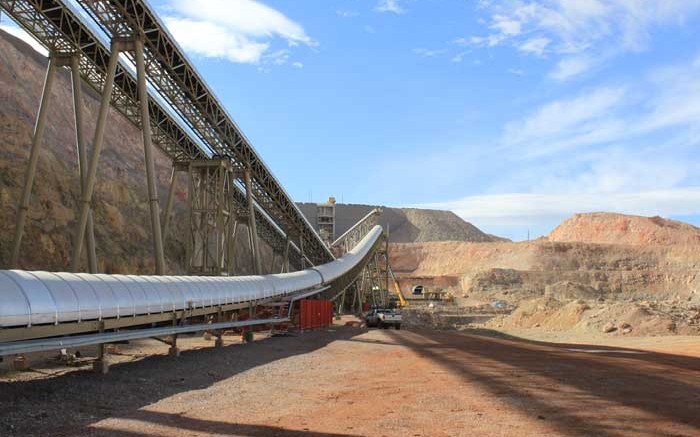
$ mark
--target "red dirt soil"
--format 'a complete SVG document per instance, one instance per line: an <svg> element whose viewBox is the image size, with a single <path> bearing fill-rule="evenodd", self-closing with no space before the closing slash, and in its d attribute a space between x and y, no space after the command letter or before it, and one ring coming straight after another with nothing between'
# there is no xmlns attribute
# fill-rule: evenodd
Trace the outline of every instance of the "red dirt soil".
<svg viewBox="0 0 700 437"><path fill-rule="evenodd" d="M700 344L675 337L664 344L664 353L640 349L547 343L461 332L363 330L339 325L330 330L311 332L298 337L272 338L246 345L228 343L224 349L200 348L206 345L201 339L182 340L186 349L178 359L163 355L167 347L151 342L124 349L162 354L115 365L105 377L81 371L51 377L22 374L19 381L0 380L0 409L3 435L165 436L521 436L700 436Z"/></svg>

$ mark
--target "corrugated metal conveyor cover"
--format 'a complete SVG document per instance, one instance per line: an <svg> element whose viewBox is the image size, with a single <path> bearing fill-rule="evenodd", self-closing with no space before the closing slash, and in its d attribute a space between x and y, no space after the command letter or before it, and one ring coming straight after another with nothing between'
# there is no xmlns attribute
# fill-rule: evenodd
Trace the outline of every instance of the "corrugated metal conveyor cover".
<svg viewBox="0 0 700 437"><path fill-rule="evenodd" d="M313 269L319 272L323 278L324 284L332 282L345 274L366 256L382 233L382 227L377 225L351 250L341 257L329 263L314 267Z"/></svg>
<svg viewBox="0 0 700 437"><path fill-rule="evenodd" d="M35 324L56 323L58 317L56 309L56 305L52 294L42 281L39 280L29 272L17 270L13 270L3 272L12 281L20 287L28 305L30 310L30 324ZM2 301L4 306L4 298Z"/></svg>
<svg viewBox="0 0 700 437"><path fill-rule="evenodd" d="M136 295L114 275L100 274L95 274L91 276L103 282L105 286L110 288L114 297L114 302L117 306L117 317L123 317L132 316L138 313L136 309L137 304L143 300L142 293Z"/></svg>
<svg viewBox="0 0 700 437"><path fill-rule="evenodd" d="M130 277L126 275L116 274L118 275L108 275L117 281L129 290L133 300L132 304L134 308L134 315L143 314L149 314L149 298L144 289Z"/></svg>
<svg viewBox="0 0 700 437"><path fill-rule="evenodd" d="M186 276L150 276L32 272L16 270L0 270L0 328L105 319L176 311L191 307L198 308L260 300L312 289L336 279L346 273L365 257L381 234L381 227L375 226L355 248L341 258L324 265L297 272L259 276L208 277Z"/></svg>
<svg viewBox="0 0 700 437"><path fill-rule="evenodd" d="M68 321L81 320L82 316L79 297L70 285L61 278L59 274L40 271L35 272L27 272L43 283L49 291L53 297L56 307L57 318L59 323Z"/></svg>
<svg viewBox="0 0 700 437"><path fill-rule="evenodd" d="M318 272L312 269L309 269L290 273L266 275L266 278L272 283L277 294L288 294L298 290L314 288L320 286L322 282L322 278Z"/></svg>
<svg viewBox="0 0 700 437"><path fill-rule="evenodd" d="M2 290L2 300L0 300L0 327L16 326L31 325L31 310L30 303L19 284L8 275L8 272L0 271L0 290Z"/></svg>

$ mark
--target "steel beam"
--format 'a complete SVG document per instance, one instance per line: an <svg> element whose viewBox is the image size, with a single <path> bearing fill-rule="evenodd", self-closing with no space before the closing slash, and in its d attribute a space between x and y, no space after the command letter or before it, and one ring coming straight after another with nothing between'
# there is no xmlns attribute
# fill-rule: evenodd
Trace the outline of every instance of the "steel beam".
<svg viewBox="0 0 700 437"><path fill-rule="evenodd" d="M19 256L21 243L33 185L36 173L36 169L38 161L40 148L45 128L48 107L50 99L51 90L54 80L57 67L55 56L50 56L40 103L39 109L35 126L30 154L21 202L18 208L13 246L10 261L10 266L16 269Z"/></svg>
<svg viewBox="0 0 700 437"><path fill-rule="evenodd" d="M119 58L119 54L121 50L120 44L113 43L106 74L93 142L93 150L88 169L84 192L82 194L82 200L77 229L73 246L73 250L71 270L74 272L78 272L81 251L82 247L95 184L96 173L100 155L103 144L105 127L110 105L112 91L114 83L114 78Z"/></svg>
<svg viewBox="0 0 700 437"><path fill-rule="evenodd" d="M288 273L289 271L289 255L290 241L288 237L287 238L285 242L285 247L282 265L280 274L281 273Z"/></svg>
<svg viewBox="0 0 700 437"><path fill-rule="evenodd" d="M190 189L188 194L189 204L189 225L187 265L189 274L210 275L220 275L231 271L233 259L229 256L232 252L231 243L231 221L235 215L231 193L231 187L232 170L228 160L209 160L193 161L189 166Z"/></svg>
<svg viewBox="0 0 700 437"><path fill-rule="evenodd" d="M165 265L163 249L162 232L160 220L160 212L158 194L155 178L155 172L152 148L153 150L150 124L148 94L146 83L146 74L144 56L144 45L143 40L136 38L133 43L137 72L138 91L141 114L141 127L143 138L145 162L151 221L151 228L153 240L156 274L160 275L164 274Z"/></svg>
<svg viewBox="0 0 700 437"><path fill-rule="evenodd" d="M87 153L83 136L83 129L82 86L80 72L80 60L78 54L71 54L69 62L71 73L74 113L74 119L76 135L76 142L79 172L81 184L81 196L84 195L86 188L87 166ZM94 231L93 212L91 207L88 214L86 243L87 243L88 268L90 273L98 273Z"/></svg>
<svg viewBox="0 0 700 437"><path fill-rule="evenodd" d="M113 37L134 34L145 34L145 44L152 61L147 66L150 80L159 90L162 97L167 100L199 138L221 156L229 156L242 168L249 168L252 172L252 188L256 201L274 221L280 227L295 240L304 239L308 256L314 265L331 260L333 256L313 228L275 178L244 135L165 29L147 3L141 0L77 0L104 32Z"/></svg>
<svg viewBox="0 0 700 437"><path fill-rule="evenodd" d="M165 242L168 233L170 221L171 221L172 209L174 201L176 185L177 175L177 170L175 165L173 165L169 187L168 196L166 201L166 205L163 218L162 230L162 234L163 242Z"/></svg>
<svg viewBox="0 0 700 437"><path fill-rule="evenodd" d="M245 172L245 180L246 194L248 209L248 224L250 243L251 248L253 265L255 274L260 275L262 274L262 267L258 241L257 237L256 220L256 215L255 206L253 202L252 175L249 168Z"/></svg>

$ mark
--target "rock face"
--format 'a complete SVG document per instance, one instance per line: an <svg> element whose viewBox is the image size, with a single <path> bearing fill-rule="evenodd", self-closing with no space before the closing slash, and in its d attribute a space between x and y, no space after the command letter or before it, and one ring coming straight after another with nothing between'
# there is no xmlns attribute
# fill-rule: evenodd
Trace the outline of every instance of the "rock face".
<svg viewBox="0 0 700 437"><path fill-rule="evenodd" d="M472 308L482 307L496 301L502 301L514 309L510 315L494 317L487 326L502 328L537 328L552 330L576 329L598 333L603 332L607 323L625 327L615 330L616 334L650 335L678 333L693 334L700 332L700 244L686 238L692 226L672 221L674 228L665 227L663 244L629 244L630 239L622 239L627 244L603 244L572 242L560 242L543 239L527 242L472 243L455 241L391 244L389 250L393 270L398 274L403 291L408 292L415 285L448 290L455 296L460 304Z"/></svg>
<svg viewBox="0 0 700 437"><path fill-rule="evenodd" d="M667 245L672 244L695 244L700 243L700 228L682 222L656 217L647 217L608 213L589 213L587 214L577 214L563 222L548 235L547 240L557 242L576 242L606 244L646 245L653 244Z"/></svg>
<svg viewBox="0 0 700 437"><path fill-rule="evenodd" d="M484 233L472 224L465 221L452 212L448 211L408 208L399 208L381 207L383 212L379 220L381 225L390 230L390 241L398 243L438 241L459 241L484 242L507 241L501 238ZM336 238L378 206L353 204L336 204ZM312 224L317 224L316 203L298 203L299 207Z"/></svg>
<svg viewBox="0 0 700 437"><path fill-rule="evenodd" d="M154 269L141 131L112 109L108 117L104 148L101 154L93 202L99 271L109 273L152 273ZM19 264L20 268L60 271L68 268L80 192L78 178L70 78L67 70L61 68L57 73L48 111L47 123L38 163L37 173L27 219ZM11 251L17 207L22 191L34 125L48 60L16 38L0 30L0 205L0 268L7 268ZM176 193L174 215L165 245L167 269L170 273L183 273L185 254L187 177L181 174ZM89 154L99 104L95 92L84 86L84 132ZM172 164L158 149L154 154L157 183L162 206L165 202ZM238 232L236 267L239 273L252 272L245 227ZM264 266L270 263L270 249L262 243Z"/></svg>

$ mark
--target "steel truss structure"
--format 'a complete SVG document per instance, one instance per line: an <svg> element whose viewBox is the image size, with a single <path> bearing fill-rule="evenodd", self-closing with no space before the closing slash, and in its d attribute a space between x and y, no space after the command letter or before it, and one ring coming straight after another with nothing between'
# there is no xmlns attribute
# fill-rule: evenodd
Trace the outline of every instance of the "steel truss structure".
<svg viewBox="0 0 700 437"><path fill-rule="evenodd" d="M89 272L97 273L91 206L109 108L113 107L142 132L156 275L164 274L163 240L168 234L178 172L187 172L190 216L188 226L187 269L197 283L204 276L234 276L233 255L238 224L246 223L255 276L244 278L207 278L206 291L220 290L224 281L267 280L278 292L308 276L321 278L311 287L295 287L293 297L284 292L275 294L276 302L251 298L247 303L229 304L196 309L183 307L171 312L133 314L133 318L101 319L15 328L11 333L0 328L0 355L22 351L17 341L35 341L24 346L46 350L60 343L50 337L69 336L75 344L100 344L100 359L104 354L104 343L118 339L169 334L174 350L178 333L213 329L220 339L222 328L246 325L236 319L246 304L250 318L256 305L317 296L344 301L346 293L353 286L359 307L368 296L374 304L387 304L386 288L382 294L378 254L386 244L386 236L376 224L380 209L371 212L334 243L334 250L345 257L338 260L299 210L145 2L141 0L71 0L84 8L81 14L65 0L0 0L0 8L49 50L49 64L33 138L23 195L19 206L11 264L17 264L44 129L51 88L58 68L67 67L71 69L81 192L81 200L71 262L72 271L79 271L82 254L87 254ZM82 133L81 79L101 97L90 156ZM157 147L174 162L169 192L162 216L155 179L153 145ZM259 238L274 250L270 268L263 268ZM260 276L273 270L277 256L282 256L282 275ZM173 277L157 276L145 280L167 284ZM49 290L29 286L39 296ZM272 319L247 324L274 324ZM105 38L92 29L97 25ZM305 271L290 273L290 267ZM122 334L119 330L140 330ZM195 320L197 327L185 326ZM11 294L11 287L0 292ZM101 275L93 275L98 284Z"/></svg>
<svg viewBox="0 0 700 437"><path fill-rule="evenodd" d="M159 93L178 113L194 133L218 155L229 157L236 168L251 171L252 190L255 199L274 221L294 241L298 241L313 264L319 264L333 260L332 255L314 229L276 179L212 91L198 73L146 2L141 0L75 0L111 38L138 35L143 36L148 77L150 82Z"/></svg>
<svg viewBox="0 0 700 437"><path fill-rule="evenodd" d="M352 248L366 235L368 231L378 224L378 219L382 212L380 208L376 208L371 211L335 240L331 245L331 250L338 256L348 252Z"/></svg>
<svg viewBox="0 0 700 437"><path fill-rule="evenodd" d="M338 302L338 308L342 311L346 310L347 294L352 294L352 302L349 308L358 313L362 313L362 302L369 302L377 306L385 306L389 304L388 293L388 286L382 287L386 281L382 281L382 276L379 266L379 260L383 259L388 266L388 260L386 248L389 236L385 236L383 243L377 246L373 252L373 256L365 265L355 282L336 298ZM355 246L377 223L382 211L378 208L371 211L334 241L331 245L331 249L336 256L342 256Z"/></svg>
<svg viewBox="0 0 700 437"><path fill-rule="evenodd" d="M49 50L50 60L35 130L22 201L18 209L17 226L11 264L16 266L44 127L48 98L57 67L69 67L72 73L78 162L81 185L81 206L73 245L72 270L78 272L82 252L87 253L89 272L97 271L91 205L109 107L115 109L141 130L143 138L156 275L164 272L163 241L168 233L178 172L187 172L190 211L187 268L189 273L200 275L232 275L234 242L239 222L246 222L249 233L250 250L255 273L259 275L273 270L276 255L282 256L282 272L326 263L336 258L278 182L241 131L145 2L141 0L72 0L83 8L83 13L77 11L65 0L0 0L0 8ZM380 277L377 256L380 246L379 240L366 257L324 291L324 296L345 299L345 291L354 285L358 301L370 291L373 297ZM90 157L87 153L82 133L81 79L102 97ZM155 182L152 146L156 146L173 161L173 173L165 209L162 215ZM332 244L338 256L347 253L376 225L380 210L374 210ZM273 248L273 259L269 269L263 269L258 238ZM379 299L386 304L386 296Z"/></svg>
<svg viewBox="0 0 700 437"><path fill-rule="evenodd" d="M70 8L58 1L18 0L0 0L0 5L6 13L44 45L54 57L71 56L77 60L77 68L83 80L137 127L142 128L142 109L139 98L139 84L132 71L110 52L116 45L131 41L143 42L143 38L114 38L111 50L107 48ZM186 165L191 161L210 159L209 152L180 122L171 109L163 106L159 100L149 95L147 108L152 142L172 160L175 167ZM266 211L261 214L263 207L256 197L255 202L257 235L279 253L287 252L293 266L299 267L303 258L300 248L305 238L296 240L276 223ZM173 177L164 219L163 234L167 233L175 181ZM236 193L231 197L235 203L234 208L250 210L245 194ZM304 256L312 263L328 259L318 253L308 252ZM20 236L15 238L16 253L11 264L16 265L23 226L17 226ZM78 226L88 228L87 240L90 247L92 237L89 231L90 213L88 208L86 224ZM151 57L144 57L144 70L150 71ZM73 269L77 270L78 257L74 246ZM103 92L111 79L111 93ZM25 193L31 193L31 184L25 184ZM34 143L41 143L41 135L35 135ZM90 258L90 271L94 271L94 260ZM81 167L81 173L87 166L87 158ZM110 67L110 57L115 59L115 65ZM26 210L24 200L19 211ZM94 253L94 246L88 248L88 253ZM241 186L237 184L237 191L242 191ZM151 204L156 199L150 195ZM154 234L158 232L154 224L153 229ZM151 214L153 223L156 215ZM37 123L38 128L44 123ZM324 254L329 255L324 247Z"/></svg>

